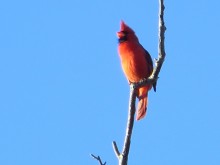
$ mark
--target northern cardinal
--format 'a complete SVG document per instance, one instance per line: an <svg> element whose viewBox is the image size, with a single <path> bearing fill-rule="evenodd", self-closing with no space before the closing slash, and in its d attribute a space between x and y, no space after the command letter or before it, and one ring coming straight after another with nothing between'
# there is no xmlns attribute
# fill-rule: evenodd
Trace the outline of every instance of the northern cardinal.
<svg viewBox="0 0 220 165"><path fill-rule="evenodd" d="M137 37L132 29L122 21L121 22L120 27L120 31L118 32L117 33L119 45L118 43L118 51L121 61L122 68L125 75L128 80L129 84L134 82L138 82L141 80L150 76L153 70L153 63L150 55L139 42L138 38ZM137 97L139 100L137 113L136 118L138 120L142 119L146 114L147 110L148 98L148 92L152 87L152 85L146 85L146 86L139 88L137 93ZM153 87L156 92L156 85L154 83Z"/></svg>

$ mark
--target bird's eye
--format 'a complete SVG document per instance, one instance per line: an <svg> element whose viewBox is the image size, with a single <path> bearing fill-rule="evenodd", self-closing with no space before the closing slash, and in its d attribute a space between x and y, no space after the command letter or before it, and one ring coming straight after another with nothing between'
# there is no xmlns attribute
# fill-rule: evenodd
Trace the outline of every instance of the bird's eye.
<svg viewBox="0 0 220 165"><path fill-rule="evenodd" d="M128 33L127 31L122 31L122 34L123 32L126 36Z"/></svg>

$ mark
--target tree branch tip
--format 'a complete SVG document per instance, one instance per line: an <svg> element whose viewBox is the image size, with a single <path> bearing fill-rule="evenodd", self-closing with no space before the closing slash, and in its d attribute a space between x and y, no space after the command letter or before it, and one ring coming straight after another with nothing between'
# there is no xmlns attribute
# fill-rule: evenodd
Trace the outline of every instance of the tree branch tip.
<svg viewBox="0 0 220 165"><path fill-rule="evenodd" d="M92 156L93 158L98 160L100 157L98 156L99 157L94 156L96 155L90 154L91 158Z"/></svg>
<svg viewBox="0 0 220 165"><path fill-rule="evenodd" d="M92 157L98 161L99 161L99 164L102 165L106 165L106 162L103 164L101 159L100 156L96 156L92 154L90 154Z"/></svg>
<svg viewBox="0 0 220 165"><path fill-rule="evenodd" d="M118 149L117 145L115 141L112 142L113 149L115 153L117 158L119 158L120 154L119 150Z"/></svg>

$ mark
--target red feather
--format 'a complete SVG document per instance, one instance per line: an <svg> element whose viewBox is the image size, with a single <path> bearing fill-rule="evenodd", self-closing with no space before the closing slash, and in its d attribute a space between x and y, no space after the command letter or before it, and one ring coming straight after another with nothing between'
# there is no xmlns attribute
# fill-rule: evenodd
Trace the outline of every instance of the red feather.
<svg viewBox="0 0 220 165"><path fill-rule="evenodd" d="M139 41L133 30L127 25L122 21L121 20L121 25L120 30L117 34L119 42L118 49L119 56L120 56L122 68L126 77L130 83L134 82L138 82L141 80L150 76L153 70L153 63L150 55L143 47L139 42ZM148 92L152 87L152 85L147 85L145 86L140 88L139 87L137 96L139 100L138 107L138 109L136 119L139 120L143 118L146 114L147 110L148 98Z"/></svg>

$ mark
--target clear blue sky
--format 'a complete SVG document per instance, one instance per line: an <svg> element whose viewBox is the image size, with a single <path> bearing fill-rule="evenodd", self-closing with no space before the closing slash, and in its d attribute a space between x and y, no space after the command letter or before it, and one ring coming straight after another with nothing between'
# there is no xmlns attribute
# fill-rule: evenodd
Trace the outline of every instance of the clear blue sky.
<svg viewBox="0 0 220 165"><path fill-rule="evenodd" d="M99 164L88 155L92 153L100 156L110 165L118 164L112 148L111 141L116 140L120 149L122 148L127 117L129 87L121 69L117 49L116 33L119 29L119 23L122 19L135 30L141 43L151 54L154 59L157 55L158 11L158 2L151 0L146 1L142 0L133 1L121 0L104 1L100 0L87 1L81 0L31 0L9 0L0 2L0 143L0 165L95 165ZM220 165L220 99L219 40L220 36L219 29L220 25L219 0L208 1L202 0L166 1L165 19L167 28L166 35L166 50L167 56L161 72L156 93L150 91L149 98L148 115L143 121L135 122L128 165L148 164L153 165Z"/></svg>

